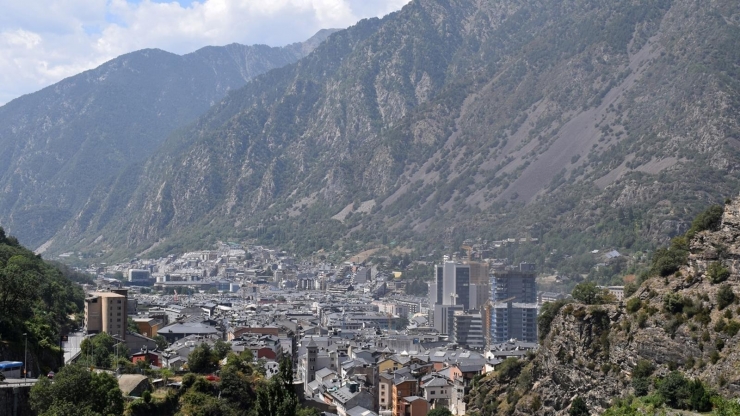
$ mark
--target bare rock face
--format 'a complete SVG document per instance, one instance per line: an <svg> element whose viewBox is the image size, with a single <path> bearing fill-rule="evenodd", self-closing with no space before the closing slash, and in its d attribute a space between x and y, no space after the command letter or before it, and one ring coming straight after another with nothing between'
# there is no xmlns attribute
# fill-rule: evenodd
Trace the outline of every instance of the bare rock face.
<svg viewBox="0 0 740 416"><path fill-rule="evenodd" d="M726 205L722 217L720 229L714 232L704 231L698 234L690 243L689 268L690 273L706 276L707 269L712 262L720 262L731 271L731 279L740 273L740 245L737 240L740 235L740 198L736 198Z"/></svg>
<svg viewBox="0 0 740 416"><path fill-rule="evenodd" d="M484 378L472 391L468 402L471 410L486 414L545 415L566 414L574 397L582 397L592 413L602 413L616 398L634 394L632 371L640 360L648 360L656 366L654 376L664 376L674 369L682 371L686 377L700 379L723 395L736 395L740 390L740 309L737 298L740 288L737 269L740 258L740 197L725 205L720 228L716 231L701 231L691 240L688 264L671 276L650 278L629 298L617 304L599 305L568 304L562 307L550 326L549 333L535 356L527 361L515 382L502 383L495 374ZM726 306L720 302L718 293L728 288L737 295L735 301ZM711 263L717 263L729 271L719 280L709 271Z"/></svg>

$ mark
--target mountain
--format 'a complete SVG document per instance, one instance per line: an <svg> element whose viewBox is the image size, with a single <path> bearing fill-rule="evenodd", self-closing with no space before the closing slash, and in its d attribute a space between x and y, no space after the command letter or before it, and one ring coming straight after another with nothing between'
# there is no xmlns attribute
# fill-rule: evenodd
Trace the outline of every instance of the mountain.
<svg viewBox="0 0 740 416"><path fill-rule="evenodd" d="M293 63L307 54L330 35L334 30L323 30L307 41L278 48L262 45L248 46L233 44L221 47L206 47L192 53L181 56L155 49L141 50L118 57L94 69L66 79L38 92L15 99L0 108L0 223L26 244L36 247L48 239L83 206L93 189L125 168L144 160L153 153L168 134L194 120L231 91L244 85L255 76L274 68Z"/></svg>
<svg viewBox="0 0 740 416"><path fill-rule="evenodd" d="M96 190L80 212L57 234L50 249L57 252L70 248L121 255L162 252L199 247L213 239L245 236L306 251L394 239L417 245L458 247L465 238L538 237L540 245L520 251L541 266L557 268L571 255L605 247L644 251L683 232L699 208L737 191L740 105L738 55L740 13L733 1L700 2L685 0L539 2L531 0L416 0L386 18L366 20L337 33L299 62L263 74L215 105L194 124L170 136L150 158Z"/></svg>
<svg viewBox="0 0 740 416"><path fill-rule="evenodd" d="M574 414L572 408L577 397L586 405L587 414L602 414L609 406L626 407L653 404L653 408L664 403L673 408L707 412L713 406L706 398L712 390L726 397L736 397L740 375L740 362L738 304L740 289L736 264L740 255L740 197L717 210L711 209L703 222L700 218L685 236L677 237L663 254L674 251L681 260L677 268L668 273L660 272L647 279L630 295L620 302L562 303L545 305L538 321L542 341L537 352L521 362L510 362L476 382L467 398L468 414L515 415ZM643 403L616 402L629 395L645 398ZM616 412L607 414L665 414L657 410L642 412ZM654 265L663 263L662 256L655 256Z"/></svg>

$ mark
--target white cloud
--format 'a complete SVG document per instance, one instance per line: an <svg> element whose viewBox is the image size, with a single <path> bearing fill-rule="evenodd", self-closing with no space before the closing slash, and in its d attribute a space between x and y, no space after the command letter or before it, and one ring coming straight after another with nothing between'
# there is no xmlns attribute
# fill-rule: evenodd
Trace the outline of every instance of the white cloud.
<svg viewBox="0 0 740 416"><path fill-rule="evenodd" d="M320 29L347 27L362 18L382 16L400 8L410 0L198 0L194 1L108 0L54 0L41 2L32 0L5 0L0 18L0 105L23 94L33 92L67 77L91 68L122 54L144 48L158 48L181 54L191 52L206 45L221 45L235 42L249 44L261 43L278 46L307 39Z"/></svg>

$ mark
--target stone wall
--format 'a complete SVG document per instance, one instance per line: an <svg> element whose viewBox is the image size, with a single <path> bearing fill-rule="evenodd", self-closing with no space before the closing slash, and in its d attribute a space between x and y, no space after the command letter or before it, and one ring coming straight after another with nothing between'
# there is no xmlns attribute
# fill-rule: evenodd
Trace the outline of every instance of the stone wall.
<svg viewBox="0 0 740 416"><path fill-rule="evenodd" d="M29 401L30 386L20 387L14 387L0 383L0 415L7 416L32 416L33 414L30 408Z"/></svg>

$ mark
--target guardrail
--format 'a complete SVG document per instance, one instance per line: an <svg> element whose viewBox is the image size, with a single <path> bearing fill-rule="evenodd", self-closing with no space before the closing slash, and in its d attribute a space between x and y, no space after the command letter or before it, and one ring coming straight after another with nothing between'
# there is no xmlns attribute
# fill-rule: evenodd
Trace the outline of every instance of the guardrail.
<svg viewBox="0 0 740 416"><path fill-rule="evenodd" d="M31 387L37 383L38 379L26 379L28 380L20 379L7 379L0 382L0 388L4 388L27 387Z"/></svg>

